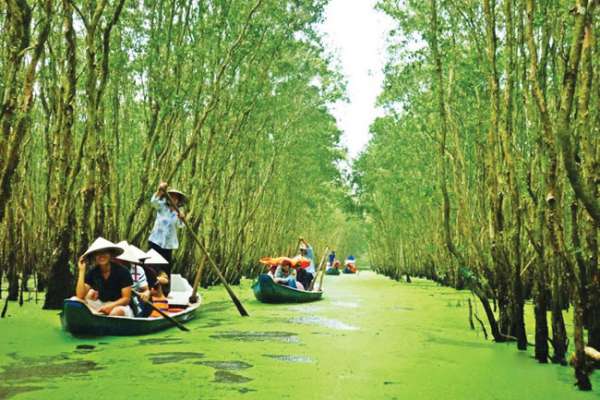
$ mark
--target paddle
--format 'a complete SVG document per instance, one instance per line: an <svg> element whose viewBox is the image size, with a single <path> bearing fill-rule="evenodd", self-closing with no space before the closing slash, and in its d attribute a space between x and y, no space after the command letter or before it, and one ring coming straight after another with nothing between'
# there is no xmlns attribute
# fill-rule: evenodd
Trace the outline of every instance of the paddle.
<svg viewBox="0 0 600 400"><path fill-rule="evenodd" d="M151 302L144 299L136 292L132 290L132 294L139 300L143 303L148 305L154 310L158 312L162 316L174 325L181 330L185 331L189 331L189 328L188 328L162 310L157 307Z"/></svg>
<svg viewBox="0 0 600 400"><path fill-rule="evenodd" d="M189 223L186 218L181 218L187 228L188 231L205 256L213 270L218 277L221 282L224 286L233 302L238 310L241 316L249 316L249 315L229 285L216 264L206 249L197 236L190 227ZM173 201L173 200L166 189L165 193L170 205L174 208L176 212L180 215L180 211ZM195 293L193 293L189 301L191 301Z"/></svg>
<svg viewBox="0 0 600 400"><path fill-rule="evenodd" d="M319 283L319 290L322 291L322 285L325 274L325 268L324 268L326 264L323 264L322 267L321 275ZM327 255L328 249L327 247L324 257L328 256ZM316 278L315 279L316 281Z"/></svg>
<svg viewBox="0 0 600 400"><path fill-rule="evenodd" d="M201 279L203 269L205 261L203 258L198 266L198 267L194 281L193 286L192 294L189 299L190 304L191 303L196 303L198 300L197 291L199 287Z"/></svg>
<svg viewBox="0 0 600 400"><path fill-rule="evenodd" d="M317 279L319 272L321 271L328 252L330 247L326 246L325 253L324 251L323 256L316 272L315 271L315 276L311 282L310 287L309 285L308 291L313 291L314 285ZM322 283L322 278L320 283L321 285Z"/></svg>

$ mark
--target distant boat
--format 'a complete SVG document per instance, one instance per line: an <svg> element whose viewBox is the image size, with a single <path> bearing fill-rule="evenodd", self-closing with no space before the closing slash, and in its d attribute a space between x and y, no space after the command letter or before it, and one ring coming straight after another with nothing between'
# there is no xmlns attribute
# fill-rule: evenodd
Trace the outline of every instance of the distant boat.
<svg viewBox="0 0 600 400"><path fill-rule="evenodd" d="M320 300L323 295L323 291L308 291L295 289L293 288L275 283L273 279L267 274L261 274L253 284L252 287L256 299L264 303L300 303Z"/></svg>
<svg viewBox="0 0 600 400"><path fill-rule="evenodd" d="M83 302L78 300L65 299L62 311L60 315L63 328L74 335L87 335L98 336L113 335L118 336L141 335L160 331L174 326L173 323L163 317L151 318L143 318L116 316L111 316L95 313ZM188 300L193 289L184 278L177 274L171 274L171 291L168 297L170 309L181 309L181 311L168 314L179 322L184 323L194 318L196 312L201 304L200 296L197 303L189 304Z"/></svg>

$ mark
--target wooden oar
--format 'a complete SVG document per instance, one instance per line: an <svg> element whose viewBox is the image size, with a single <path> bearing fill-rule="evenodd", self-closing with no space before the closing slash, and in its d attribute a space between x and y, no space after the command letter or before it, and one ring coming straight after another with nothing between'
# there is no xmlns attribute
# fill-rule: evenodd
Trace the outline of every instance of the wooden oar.
<svg viewBox="0 0 600 400"><path fill-rule="evenodd" d="M188 231L205 256L213 270L214 273L216 274L227 291L231 299L232 300L241 316L249 316L249 315L243 306L241 302L237 297L229 285L216 264L208 252L208 251L191 228L186 218L181 218L187 228ZM181 214L177 206L176 206L167 190L166 191L166 195L169 202L178 214Z"/></svg>
<svg viewBox="0 0 600 400"><path fill-rule="evenodd" d="M188 328L184 325L172 317L162 310L157 307L151 302L144 299L136 292L132 290L132 294L139 300L143 303L149 305L152 309L156 311L160 314L166 319L174 325L181 330L185 331L189 331L189 328Z"/></svg>
<svg viewBox="0 0 600 400"><path fill-rule="evenodd" d="M326 264L327 263L323 264L323 268L321 272L321 275L319 283L319 290L322 291L322 285L325 274L325 268ZM327 250L324 257L327 256L328 250L327 248Z"/></svg>
<svg viewBox="0 0 600 400"><path fill-rule="evenodd" d="M198 266L198 267L194 281L192 294L189 299L190 304L191 303L197 303L198 299L197 292L201 282L201 278L205 261L203 257Z"/></svg>
<svg viewBox="0 0 600 400"><path fill-rule="evenodd" d="M315 272L315 276L311 282L311 284L309 286L308 291L312 291L314 287L314 285L317 279L319 272L321 271L328 252L329 251L329 247L327 245L326 248L320 263L319 264L317 271ZM321 282L322 284L322 279Z"/></svg>

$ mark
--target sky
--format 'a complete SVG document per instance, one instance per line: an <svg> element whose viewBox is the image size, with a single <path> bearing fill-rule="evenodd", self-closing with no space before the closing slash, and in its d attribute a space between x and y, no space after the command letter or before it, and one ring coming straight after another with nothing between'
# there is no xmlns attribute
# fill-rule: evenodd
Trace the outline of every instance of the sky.
<svg viewBox="0 0 600 400"><path fill-rule="evenodd" d="M343 132L342 145L347 148L350 158L355 158L365 147L369 139L369 126L377 116L382 115L382 111L376 108L375 104L383 82L383 68L385 64L385 51L387 34L393 27L392 19L379 11L375 10L376 0L331 0L326 9L324 23L318 28L324 35L324 41L327 48L339 60L342 71L347 81L347 91L348 103L337 103L331 109L338 122L338 126Z"/></svg>

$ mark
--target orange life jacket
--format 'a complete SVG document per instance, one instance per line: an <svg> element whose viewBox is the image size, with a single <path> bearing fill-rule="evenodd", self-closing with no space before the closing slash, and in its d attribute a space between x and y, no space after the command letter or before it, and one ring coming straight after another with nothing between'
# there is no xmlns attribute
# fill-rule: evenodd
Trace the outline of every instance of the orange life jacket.
<svg viewBox="0 0 600 400"><path fill-rule="evenodd" d="M166 298L162 297L161 298L157 297L153 297L152 300L152 304L157 308L165 312L166 314L169 310L169 306L168 301ZM151 318L161 317L161 314L157 311L155 310L154 309L150 315Z"/></svg>

